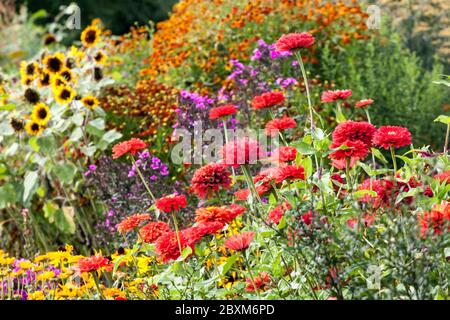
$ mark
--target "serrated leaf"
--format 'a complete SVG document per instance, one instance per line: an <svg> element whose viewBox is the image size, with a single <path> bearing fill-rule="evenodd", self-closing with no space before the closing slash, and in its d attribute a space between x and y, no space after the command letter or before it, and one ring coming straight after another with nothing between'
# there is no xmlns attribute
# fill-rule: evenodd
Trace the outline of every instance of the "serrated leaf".
<svg viewBox="0 0 450 320"><path fill-rule="evenodd" d="M235 254L230 257L229 257L223 266L221 272L222 276L225 276L226 274L231 268L238 258L238 255Z"/></svg>

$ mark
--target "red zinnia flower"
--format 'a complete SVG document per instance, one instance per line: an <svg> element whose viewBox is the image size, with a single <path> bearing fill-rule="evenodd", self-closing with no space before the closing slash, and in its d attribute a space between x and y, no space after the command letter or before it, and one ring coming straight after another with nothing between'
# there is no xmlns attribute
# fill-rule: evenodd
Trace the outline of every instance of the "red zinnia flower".
<svg viewBox="0 0 450 320"><path fill-rule="evenodd" d="M330 159L341 160L351 158L359 160L364 159L368 155L369 151L366 145L361 141L357 140L353 141L348 140L341 144L333 142L330 148L333 149L338 148L329 155Z"/></svg>
<svg viewBox="0 0 450 320"><path fill-rule="evenodd" d="M443 172L439 174L436 174L433 178L433 179L438 180L442 185L442 183L449 184L450 182L450 170Z"/></svg>
<svg viewBox="0 0 450 320"><path fill-rule="evenodd" d="M345 90L332 90L326 91L322 93L321 98L322 103L333 102L337 100L343 100L351 96L352 95L352 91L347 89Z"/></svg>
<svg viewBox="0 0 450 320"><path fill-rule="evenodd" d="M247 249L252 241L255 235L255 232L249 231L251 232L244 232L230 237L225 241L224 246L229 249L232 250L239 251Z"/></svg>
<svg viewBox="0 0 450 320"><path fill-rule="evenodd" d="M359 186L358 190L371 190L376 192L376 198L369 194L366 194L359 200L371 204L373 208L378 208L383 205L390 206L393 199L394 194L393 189L394 189L394 185L391 181L387 180L375 180L367 179Z"/></svg>
<svg viewBox="0 0 450 320"><path fill-rule="evenodd" d="M93 256L85 258L81 258L78 262L78 267L81 273L89 272L91 271L95 271L103 267L108 267L109 265L109 260L105 257L104 257L100 254L98 254Z"/></svg>
<svg viewBox="0 0 450 320"><path fill-rule="evenodd" d="M258 142L248 137L243 138L235 140L228 143L223 147L221 151L223 158L223 162L226 166L230 166L237 167L243 164L250 164L255 162L258 160L263 158L263 150Z"/></svg>
<svg viewBox="0 0 450 320"><path fill-rule="evenodd" d="M271 211L269 213L268 217L267 222L271 222L278 225L285 212L287 210L291 209L291 207L290 205L286 200L283 204L279 205L276 207Z"/></svg>
<svg viewBox="0 0 450 320"><path fill-rule="evenodd" d="M274 152L271 157L273 161L278 162L284 163L288 162L293 161L296 159L297 151L295 147L287 146L283 146L274 151Z"/></svg>
<svg viewBox="0 0 450 320"><path fill-rule="evenodd" d="M170 260L176 260L181 254L179 248L177 236L176 232L173 231L162 234L156 241L155 244L155 251L163 261L165 263ZM193 227L182 230L180 230L179 234L182 251L183 250L188 247L192 247L191 248L194 253L195 245L205 234L205 230L200 229L196 227Z"/></svg>
<svg viewBox="0 0 450 320"><path fill-rule="evenodd" d="M358 122L349 120L341 123L337 126L333 132L332 136L333 140L336 144L342 144L347 140L354 141L358 140L363 142L367 147L371 147L373 137L376 131L376 127L369 123L364 121Z"/></svg>
<svg viewBox="0 0 450 320"><path fill-rule="evenodd" d="M223 164L211 163L207 165L202 167L195 171L192 180L192 189L200 198L204 199L207 195L211 196L213 192L217 192L220 187L228 189L231 184L231 180L230 176L231 174Z"/></svg>
<svg viewBox="0 0 450 320"><path fill-rule="evenodd" d="M277 183L281 183L286 180L304 180L305 178L304 171L304 167L300 166L292 165L288 165L283 167L279 167L277 176L276 177L276 181Z"/></svg>
<svg viewBox="0 0 450 320"><path fill-rule="evenodd" d="M270 279L270 275L266 272L261 272L258 276L254 277L253 282L251 278L247 278L246 281L247 287L246 285L245 291L250 292L255 292L255 291L263 288L269 283Z"/></svg>
<svg viewBox="0 0 450 320"><path fill-rule="evenodd" d="M284 118L278 119L274 119L268 122L267 123L265 127L266 131L266 135L275 136L278 134L278 131L283 131L291 128L295 128L296 126L296 122L294 119L287 116L282 117Z"/></svg>
<svg viewBox="0 0 450 320"><path fill-rule="evenodd" d="M370 105L375 101L371 99L364 99L359 101L355 104L355 107L360 108L362 108L366 106Z"/></svg>
<svg viewBox="0 0 450 320"><path fill-rule="evenodd" d="M233 114L236 113L237 109L237 107L233 105L229 104L230 105L226 105L218 107L213 108L210 110L209 117L211 119L217 119L219 118L228 116Z"/></svg>
<svg viewBox="0 0 450 320"><path fill-rule="evenodd" d="M225 225L222 223L218 221L210 221L206 222L202 222L199 224L193 227L194 229L195 227L199 234L205 235L210 234L214 234L222 230Z"/></svg>
<svg viewBox="0 0 450 320"><path fill-rule="evenodd" d="M229 208L225 207L216 207L212 206L210 207L200 208L196 210L196 215L195 220L198 222L204 222L217 221L223 224L227 224L229 223L238 216L244 213L246 208L238 205L231 205Z"/></svg>
<svg viewBox="0 0 450 320"><path fill-rule="evenodd" d="M282 92L278 92L274 91L275 92L267 92L253 98L252 105L253 109L260 109L265 108L284 103L285 99L285 98Z"/></svg>
<svg viewBox="0 0 450 320"><path fill-rule="evenodd" d="M154 243L159 237L165 233L170 232L170 228L168 224L164 222L160 221L156 222L151 222L147 224L139 230L139 233L145 243Z"/></svg>
<svg viewBox="0 0 450 320"><path fill-rule="evenodd" d="M186 196L182 195L169 195L156 200L156 207L160 210L166 213L169 213L173 211L178 211L182 208L186 208L187 204Z"/></svg>
<svg viewBox="0 0 450 320"><path fill-rule="evenodd" d="M435 204L430 212L425 212L418 217L422 236L425 236L428 230L432 228L435 234L442 234L445 230L444 226L447 224L448 226L447 230L450 231L450 202L444 201L440 204Z"/></svg>
<svg viewBox="0 0 450 320"><path fill-rule="evenodd" d="M113 147L112 152L113 152L112 157L115 159L120 157L125 154L130 153L134 156L136 155L137 151L146 148L146 143L140 139L136 138L132 138L132 139L117 144Z"/></svg>
<svg viewBox="0 0 450 320"><path fill-rule="evenodd" d="M117 228L120 233L125 233L131 231L141 223L145 221L150 220L150 215L148 214L136 214L126 218L117 225Z"/></svg>
<svg viewBox="0 0 450 320"><path fill-rule="evenodd" d="M275 44L277 51L288 51L312 46L315 42L315 38L311 34L307 32L303 32L301 33L291 33L282 35L279 39Z"/></svg>
<svg viewBox="0 0 450 320"><path fill-rule="evenodd" d="M403 146L410 145L412 142L411 134L407 128L398 126L381 126L375 133L373 139L373 144L374 144L388 150L390 147L399 148Z"/></svg>

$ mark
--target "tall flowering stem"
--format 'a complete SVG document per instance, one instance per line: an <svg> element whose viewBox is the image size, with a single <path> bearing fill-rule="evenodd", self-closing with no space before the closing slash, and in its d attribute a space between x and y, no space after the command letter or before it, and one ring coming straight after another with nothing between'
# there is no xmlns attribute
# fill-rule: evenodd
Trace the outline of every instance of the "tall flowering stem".
<svg viewBox="0 0 450 320"><path fill-rule="evenodd" d="M363 107L363 109L367 117L367 120L369 124L372 124L369 112L367 108L365 107ZM375 156L373 152L371 152L372 162L374 171L376 169L376 165ZM374 174L374 178L376 178L376 174Z"/></svg>
<svg viewBox="0 0 450 320"><path fill-rule="evenodd" d="M249 189L255 198L258 199L259 203L263 204L262 203L262 201L257 191L254 183L252 177L251 179L251 174L249 169L246 165L242 165L241 167L248 185Z"/></svg>
<svg viewBox="0 0 450 320"><path fill-rule="evenodd" d="M445 137L444 148L444 154L447 153L448 149L449 140L450 132L450 122L448 125L447 123L446 139Z"/></svg>
<svg viewBox="0 0 450 320"><path fill-rule="evenodd" d="M397 170L397 165L395 153L395 150L393 146L391 146L390 149L392 159L393 163L394 177L395 177Z"/></svg>
<svg viewBox="0 0 450 320"><path fill-rule="evenodd" d="M222 121L223 125L225 141L226 144L228 144L228 139L227 126L226 121L224 118ZM232 171L233 183L236 181L236 177L234 168L233 166L231 167Z"/></svg>
<svg viewBox="0 0 450 320"><path fill-rule="evenodd" d="M348 188L350 192L353 190L353 187L350 174L350 167L351 159L352 158L348 157L346 159L346 165L345 170L347 182Z"/></svg>
<svg viewBox="0 0 450 320"><path fill-rule="evenodd" d="M133 155L131 155L132 162L134 166L135 167L138 174L148 193L154 202L156 201L156 199L150 189L147 183L144 178L142 173L137 164Z"/></svg>
<svg viewBox="0 0 450 320"><path fill-rule="evenodd" d="M180 256L182 253L182 249L180 237L178 224L175 211L173 209L172 212L172 218L173 220L176 233L178 245L179 246Z"/></svg>
<svg viewBox="0 0 450 320"><path fill-rule="evenodd" d="M298 50L295 54L301 69L302 74L306 91L309 109L310 116L311 130L314 131L315 127L313 116L313 109L310 94L308 82L306 73L305 69L300 52Z"/></svg>
<svg viewBox="0 0 450 320"><path fill-rule="evenodd" d="M251 268L248 260L245 254L246 253L243 253L243 257L247 268L250 276L250 279L252 283L254 289L258 297L258 299L261 299L260 292L259 294L258 288L255 283L253 275L251 271Z"/></svg>

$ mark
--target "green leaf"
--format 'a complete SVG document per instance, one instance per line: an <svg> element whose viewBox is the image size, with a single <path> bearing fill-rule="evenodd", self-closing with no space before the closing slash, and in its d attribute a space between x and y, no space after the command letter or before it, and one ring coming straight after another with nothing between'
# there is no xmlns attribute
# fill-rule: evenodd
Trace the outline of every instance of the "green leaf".
<svg viewBox="0 0 450 320"><path fill-rule="evenodd" d="M342 123L342 122L346 121L346 117L345 116L340 108L337 108L336 113L336 120L338 123Z"/></svg>
<svg viewBox="0 0 450 320"><path fill-rule="evenodd" d="M79 127L77 127L72 133L70 137L70 140L74 141L78 141L82 138L83 134L83 132L81 128Z"/></svg>
<svg viewBox="0 0 450 320"><path fill-rule="evenodd" d="M38 180L38 175L37 171L29 171L25 174L24 181L24 185L23 202L28 202L28 201L32 196L37 186Z"/></svg>
<svg viewBox="0 0 450 320"><path fill-rule="evenodd" d="M8 204L14 204L16 201L16 191L14 187L15 186L10 183L6 183L6 184L0 187L0 209L4 209Z"/></svg>
<svg viewBox="0 0 450 320"><path fill-rule="evenodd" d="M450 116L441 115L437 117L434 121L435 122L440 122L444 124L450 125Z"/></svg>
<svg viewBox="0 0 450 320"><path fill-rule="evenodd" d="M277 224L277 229L280 230L284 229L286 226L287 225L286 222L285 216L283 216L280 220L278 226Z"/></svg>
<svg viewBox="0 0 450 320"><path fill-rule="evenodd" d="M291 144L296 148L298 152L304 155L311 155L315 153L315 149L310 145L306 143L301 141L298 141Z"/></svg>
<svg viewBox="0 0 450 320"><path fill-rule="evenodd" d="M84 146L80 148L80 151L84 153L86 156L91 157L94 155L97 149L95 146L91 146L87 147Z"/></svg>
<svg viewBox="0 0 450 320"><path fill-rule="evenodd" d="M87 132L88 132L93 135L100 137L102 138L105 127L105 123L104 119L100 118L98 118L89 122L87 126L86 127Z"/></svg>
<svg viewBox="0 0 450 320"><path fill-rule="evenodd" d="M377 158L385 164L389 163L388 162L381 152L377 149L375 148L371 148L371 150L375 157Z"/></svg>
<svg viewBox="0 0 450 320"><path fill-rule="evenodd" d="M235 254L230 257L229 257L223 266L221 272L222 276L225 276L226 274L231 268L234 264L238 258L238 256L239 255Z"/></svg>
<svg viewBox="0 0 450 320"><path fill-rule="evenodd" d="M315 129L312 133L313 136L315 140L319 140L319 141L324 139L325 138L325 134L323 130L319 128L315 128Z"/></svg>
<svg viewBox="0 0 450 320"><path fill-rule="evenodd" d="M11 103L10 103L0 106L0 111L11 111L16 109L16 105Z"/></svg>
<svg viewBox="0 0 450 320"><path fill-rule="evenodd" d="M189 246L184 249L183 250L181 255L183 259L183 260L190 256L193 252L191 247Z"/></svg>
<svg viewBox="0 0 450 320"><path fill-rule="evenodd" d="M121 138L122 136L122 134L113 129L105 133L103 137L102 136L102 140L107 141L105 142L111 143Z"/></svg>
<svg viewBox="0 0 450 320"><path fill-rule="evenodd" d="M51 135L50 135L38 138L37 142L40 151L47 155L53 156L57 149L57 146L55 138Z"/></svg>
<svg viewBox="0 0 450 320"><path fill-rule="evenodd" d="M52 170L57 177L62 183L66 183L67 184L72 183L77 171L77 167L71 163L67 163L63 164L58 164L54 166Z"/></svg>
<svg viewBox="0 0 450 320"><path fill-rule="evenodd" d="M35 152L39 152L40 148L38 142L38 138L36 137L31 137L28 142L30 146Z"/></svg>
<svg viewBox="0 0 450 320"><path fill-rule="evenodd" d="M56 211L55 216L55 224L57 228L61 231L66 234L72 234L76 231L76 227L74 219L75 211L73 207L63 207L62 210L60 209Z"/></svg>
<svg viewBox="0 0 450 320"><path fill-rule="evenodd" d="M71 121L76 125L78 126L82 126L84 121L84 118L82 114L80 113L78 113L76 114L71 117Z"/></svg>
<svg viewBox="0 0 450 320"><path fill-rule="evenodd" d="M54 202L50 200L46 202L43 207L44 217L51 223L53 223L55 219L55 213L59 210L59 206Z"/></svg>
<svg viewBox="0 0 450 320"><path fill-rule="evenodd" d="M366 195L370 195L370 196L375 198L377 197L377 193L375 191L371 190L359 190L353 193L353 194L355 198L359 199Z"/></svg>

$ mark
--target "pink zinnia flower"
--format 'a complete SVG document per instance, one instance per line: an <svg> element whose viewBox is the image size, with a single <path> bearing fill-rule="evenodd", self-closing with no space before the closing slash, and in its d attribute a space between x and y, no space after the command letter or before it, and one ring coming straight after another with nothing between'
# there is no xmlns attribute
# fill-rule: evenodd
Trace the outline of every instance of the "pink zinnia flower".
<svg viewBox="0 0 450 320"><path fill-rule="evenodd" d="M374 144L383 148L387 150L391 147L398 148L409 145L412 143L411 135L408 129L404 127L396 126L381 126L375 133L373 139Z"/></svg>
<svg viewBox="0 0 450 320"><path fill-rule="evenodd" d="M322 103L333 102L339 100L344 100L352 95L352 91L347 89L345 90L332 90L326 91L322 93L321 98Z"/></svg>
<svg viewBox="0 0 450 320"><path fill-rule="evenodd" d="M366 106L370 105L375 101L371 99L364 99L359 101L355 104L355 107L360 108L362 108Z"/></svg>
<svg viewBox="0 0 450 320"><path fill-rule="evenodd" d="M291 33L282 35L279 39L275 44L277 51L289 51L293 50L312 46L315 42L315 38L311 34L307 32L300 33Z"/></svg>
<svg viewBox="0 0 450 320"><path fill-rule="evenodd" d="M255 235L255 232L249 231L251 232L244 232L230 237L224 242L225 247L231 250L240 251L247 249L252 241Z"/></svg>

